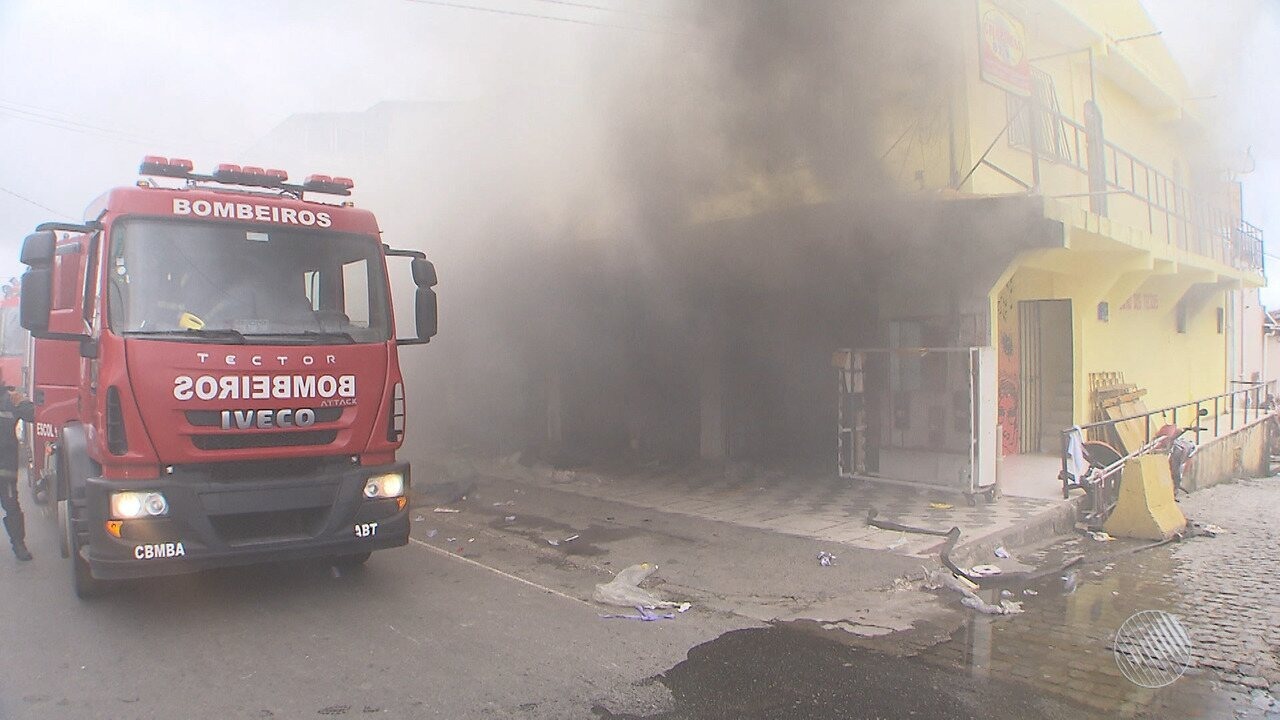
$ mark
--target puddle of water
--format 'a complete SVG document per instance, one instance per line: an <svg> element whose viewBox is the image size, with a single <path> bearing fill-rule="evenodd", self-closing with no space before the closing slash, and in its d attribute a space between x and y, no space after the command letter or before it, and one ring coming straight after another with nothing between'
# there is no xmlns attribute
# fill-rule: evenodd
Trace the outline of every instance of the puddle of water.
<svg viewBox="0 0 1280 720"><path fill-rule="evenodd" d="M1029 586L1037 595L1027 596L1014 587L1015 599L1023 602L1024 614L996 617L973 614L951 640L923 653L921 660L939 667L962 668L977 680L996 678L1015 680L1045 695L1080 703L1107 717L1158 716L1164 718L1191 718L1261 716L1263 712L1280 710L1268 694L1221 682L1217 674L1204 664L1209 653L1215 652L1217 627L1210 629L1192 577L1173 545L1132 554L1117 553L1074 569L1074 591L1056 574ZM1126 678L1117 666L1112 649L1115 633L1128 618L1141 610L1161 610L1177 616L1192 639L1192 661L1187 673L1167 687L1153 690L1140 687ZM1040 560L1071 554L1058 548L1043 555ZM985 600L998 602L998 591L983 591ZM942 596L945 603L959 600L956 595Z"/></svg>

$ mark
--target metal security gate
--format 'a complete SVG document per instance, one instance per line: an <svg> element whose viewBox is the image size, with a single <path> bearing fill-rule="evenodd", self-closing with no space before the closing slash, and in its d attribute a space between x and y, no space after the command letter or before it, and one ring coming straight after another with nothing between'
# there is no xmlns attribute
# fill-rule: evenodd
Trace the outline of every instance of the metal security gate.
<svg viewBox="0 0 1280 720"><path fill-rule="evenodd" d="M993 347L950 347L946 348L850 349L838 351L832 360L837 370L838 408L838 470L841 478L864 479L934 488L970 495L993 491L995 483L997 404L996 360Z"/></svg>
<svg viewBox="0 0 1280 720"><path fill-rule="evenodd" d="M1019 305L1019 328L1021 385L1019 403L1021 410L1019 421L1020 453L1036 452L1039 448L1042 412L1041 401L1041 333L1040 304L1035 301L1021 301Z"/></svg>

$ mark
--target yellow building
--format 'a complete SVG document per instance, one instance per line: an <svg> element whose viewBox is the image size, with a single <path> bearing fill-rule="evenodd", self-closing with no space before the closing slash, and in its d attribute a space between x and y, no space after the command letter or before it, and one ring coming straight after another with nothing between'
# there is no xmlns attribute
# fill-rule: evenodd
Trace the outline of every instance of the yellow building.
<svg viewBox="0 0 1280 720"><path fill-rule="evenodd" d="M1235 327L1241 292L1264 285L1261 231L1242 220L1238 185L1231 183L1185 80L1138 0L981 0L957 5L958 28L979 28L963 36L962 80L952 101L952 132L948 142L898 147L887 162L914 164L934 188L949 188L962 197L1022 197L1044 218L1062 226L1048 246L1018 251L986 291L991 341L998 355L1000 417L1006 453L1058 451L1058 430L1092 420L1089 379L1092 373L1123 373L1126 381L1148 389L1147 406L1159 407L1224 392L1236 375L1240 328ZM881 306L887 319L895 316L892 302Z"/></svg>

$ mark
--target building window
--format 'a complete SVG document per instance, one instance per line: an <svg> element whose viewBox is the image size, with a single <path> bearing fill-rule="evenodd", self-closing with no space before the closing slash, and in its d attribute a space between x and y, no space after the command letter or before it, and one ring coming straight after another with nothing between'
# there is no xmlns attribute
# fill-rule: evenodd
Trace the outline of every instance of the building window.
<svg viewBox="0 0 1280 720"><path fill-rule="evenodd" d="M1077 164L1067 125L1061 110L1053 78L1048 73L1032 68L1032 81L1035 103L1033 108L1022 109L1029 99L1011 94L1006 95L1006 118L1014 118L1008 127L1009 146L1029 151L1032 144L1032 122L1038 131L1038 150L1042 157L1070 164Z"/></svg>

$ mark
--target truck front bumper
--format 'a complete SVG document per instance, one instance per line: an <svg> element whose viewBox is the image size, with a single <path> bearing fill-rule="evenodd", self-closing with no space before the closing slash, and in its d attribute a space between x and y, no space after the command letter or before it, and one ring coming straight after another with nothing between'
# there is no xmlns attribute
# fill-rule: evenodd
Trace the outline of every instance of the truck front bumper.
<svg viewBox="0 0 1280 720"><path fill-rule="evenodd" d="M90 540L80 548L94 578L112 580L184 573L219 567L329 556L346 556L405 545L409 537L408 498L410 476L407 462L371 467L346 464L330 465L295 475L264 472L261 477L241 469L232 480L205 470L179 468L155 481L118 481L92 477L87 481L83 527ZM125 491L162 492L169 506L166 516L120 521L118 538L108 530L111 493ZM404 481L404 497L369 499L364 496L365 483L371 476L400 472Z"/></svg>

